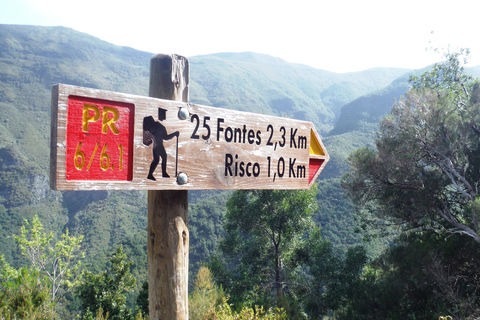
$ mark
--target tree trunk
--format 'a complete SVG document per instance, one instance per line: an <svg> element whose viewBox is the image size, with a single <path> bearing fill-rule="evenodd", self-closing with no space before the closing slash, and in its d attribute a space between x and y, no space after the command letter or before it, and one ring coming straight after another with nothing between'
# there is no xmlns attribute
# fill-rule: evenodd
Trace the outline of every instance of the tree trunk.
<svg viewBox="0 0 480 320"><path fill-rule="evenodd" d="M279 244L274 244L275 254L275 285L276 289L277 299L278 300L281 298L282 294L281 286L280 279L281 281L280 268L279 249Z"/></svg>

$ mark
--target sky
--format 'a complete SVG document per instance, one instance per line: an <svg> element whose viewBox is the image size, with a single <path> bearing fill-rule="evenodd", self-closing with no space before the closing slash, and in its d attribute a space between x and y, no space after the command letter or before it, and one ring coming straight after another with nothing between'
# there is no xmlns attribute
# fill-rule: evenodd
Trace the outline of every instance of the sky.
<svg viewBox="0 0 480 320"><path fill-rule="evenodd" d="M153 53L177 53L188 57L221 52L240 52L249 51L266 54L291 62L339 73L360 71L377 67L390 67L418 69L442 60L442 54L430 48L455 51L459 48L470 48L469 66L480 65L479 5L473 0L396 0L288 0L154 0L0 0L0 24L15 24L69 27L117 45L126 46Z"/></svg>

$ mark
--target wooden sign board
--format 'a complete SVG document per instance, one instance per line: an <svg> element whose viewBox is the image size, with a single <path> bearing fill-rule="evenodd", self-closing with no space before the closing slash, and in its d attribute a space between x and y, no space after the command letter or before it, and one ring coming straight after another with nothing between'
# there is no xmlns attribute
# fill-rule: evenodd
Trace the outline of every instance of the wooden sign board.
<svg viewBox="0 0 480 320"><path fill-rule="evenodd" d="M298 120L210 107L180 102L59 84L52 88L51 187L57 190L177 190L202 189L306 189L311 186L329 159L328 155L312 123Z"/></svg>

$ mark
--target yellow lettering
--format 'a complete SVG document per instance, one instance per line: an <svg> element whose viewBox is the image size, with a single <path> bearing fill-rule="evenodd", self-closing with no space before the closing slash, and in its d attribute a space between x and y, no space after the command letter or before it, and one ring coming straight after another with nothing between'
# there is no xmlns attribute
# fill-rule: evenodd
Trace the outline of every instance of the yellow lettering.
<svg viewBox="0 0 480 320"><path fill-rule="evenodd" d="M123 169L123 146L121 143L118 147L120 151L119 160L119 166L121 172Z"/></svg>
<svg viewBox="0 0 480 320"><path fill-rule="evenodd" d="M119 119L119 113L117 109L112 107L107 107L106 105L103 109L102 134L103 133L107 133L109 127L114 134L119 134L119 132L114 123ZM113 115L112 119L111 117L110 119L108 115L110 113L114 114Z"/></svg>
<svg viewBox="0 0 480 320"><path fill-rule="evenodd" d="M99 120L100 114L99 108L97 106L90 104L84 104L83 111L82 128L84 132L88 131L88 122L94 122L98 120ZM94 111L94 116L90 118L89 112L90 110Z"/></svg>
<svg viewBox="0 0 480 320"><path fill-rule="evenodd" d="M85 155L80 149L82 145L82 142L78 142L80 143L77 146L77 148L74 157L74 162L76 169L81 170L83 169L85 162ZM80 157L80 162L78 162L78 161Z"/></svg>
<svg viewBox="0 0 480 320"><path fill-rule="evenodd" d="M106 171L110 166L110 157L108 153L106 153L107 144L105 144L102 150L100 158L100 164L103 171ZM106 160L106 164L104 160L104 158Z"/></svg>

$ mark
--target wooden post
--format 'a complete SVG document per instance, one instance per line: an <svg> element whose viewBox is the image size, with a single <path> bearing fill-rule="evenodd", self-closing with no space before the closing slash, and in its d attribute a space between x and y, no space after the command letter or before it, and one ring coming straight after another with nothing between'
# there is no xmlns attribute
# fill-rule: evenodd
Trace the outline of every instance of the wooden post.
<svg viewBox="0 0 480 320"><path fill-rule="evenodd" d="M148 193L148 244L147 248L149 281L149 312L151 320L188 320L188 259L189 243L188 220L188 191L179 190L173 191L150 191ZM187 58L176 55L167 55L159 54L152 57L150 69L150 84L149 93L150 97L188 102L189 64ZM176 179L173 175L170 179Z"/></svg>

